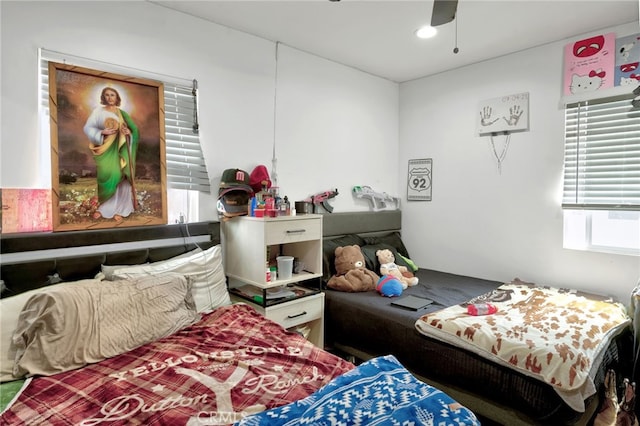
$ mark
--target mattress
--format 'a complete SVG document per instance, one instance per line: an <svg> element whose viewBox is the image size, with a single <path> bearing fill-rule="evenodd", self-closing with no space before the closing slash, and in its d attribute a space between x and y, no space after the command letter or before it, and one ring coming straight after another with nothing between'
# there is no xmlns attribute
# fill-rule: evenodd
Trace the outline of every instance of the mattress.
<svg viewBox="0 0 640 426"><path fill-rule="evenodd" d="M491 362L474 353L422 335L415 329L416 320L425 314L464 302L495 289L504 283L424 269L417 271L419 284L404 291L401 297L411 295L427 298L434 302L421 309L411 310L392 305L393 298L383 297L376 292L350 293L326 290L325 321L325 340L329 346L346 346L374 356L392 354L410 370L420 376L430 379L480 395L489 395L490 399L515 409L543 424L571 424L573 419L579 418L581 414L569 408L549 385L508 368ZM612 367L624 371L630 370L623 354L631 353L631 332L627 330L617 337L607 349L599 371L595 375L594 381L597 387L604 382L605 367Z"/></svg>

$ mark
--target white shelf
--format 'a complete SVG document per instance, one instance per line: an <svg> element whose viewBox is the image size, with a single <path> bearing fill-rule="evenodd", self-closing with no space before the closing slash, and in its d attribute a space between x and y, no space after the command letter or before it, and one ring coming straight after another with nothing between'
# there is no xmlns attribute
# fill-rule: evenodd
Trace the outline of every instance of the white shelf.
<svg viewBox="0 0 640 426"><path fill-rule="evenodd" d="M226 275L230 278L234 279L238 281L250 284L263 289L267 289L286 285L312 279L318 279L322 277L322 274L316 273L310 273L305 271L298 274L293 274L292 278L283 280L279 279L274 281L264 282L259 282L248 280L240 274L227 273ZM262 273L266 276L266 270Z"/></svg>
<svg viewBox="0 0 640 426"><path fill-rule="evenodd" d="M287 328L307 323L311 328L309 340L318 346L323 348L324 336L324 295L321 291L322 263L322 215L310 214L295 216L283 216L272 218L260 218L243 216L232 218L221 223L224 265L233 300L246 302L257 307L266 317L275 321ZM282 286L300 285L311 289L307 294L291 299L281 300L253 299L234 293L232 289L247 285L253 286L259 294L269 289ZM303 263L303 270L287 279L266 280L266 263L276 264L276 257L281 255L292 256Z"/></svg>

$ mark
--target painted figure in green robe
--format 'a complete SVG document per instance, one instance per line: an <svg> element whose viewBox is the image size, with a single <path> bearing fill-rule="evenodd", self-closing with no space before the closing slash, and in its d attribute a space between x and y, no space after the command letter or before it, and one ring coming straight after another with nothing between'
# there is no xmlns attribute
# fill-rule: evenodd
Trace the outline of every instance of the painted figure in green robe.
<svg viewBox="0 0 640 426"><path fill-rule="evenodd" d="M84 131L90 140L90 148L96 163L98 198L99 206L92 218L110 218L120 221L136 210L137 205L134 180L135 176L136 155L139 141L139 135L138 128L127 112L119 108L121 104L121 98L117 90L111 87L105 87L101 94L101 105L94 110L89 117L84 127Z"/></svg>

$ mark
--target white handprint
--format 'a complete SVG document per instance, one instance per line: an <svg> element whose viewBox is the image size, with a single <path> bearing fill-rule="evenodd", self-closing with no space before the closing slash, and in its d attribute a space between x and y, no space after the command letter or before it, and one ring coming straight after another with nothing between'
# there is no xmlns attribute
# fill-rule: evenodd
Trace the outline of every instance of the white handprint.
<svg viewBox="0 0 640 426"><path fill-rule="evenodd" d="M487 106L485 106L480 112L481 121L481 125L483 126L487 126L491 125L496 122L499 118L497 118L491 121L492 108Z"/></svg>
<svg viewBox="0 0 640 426"><path fill-rule="evenodd" d="M513 126L517 125L518 122L524 111L521 109L519 105L514 105L509 109L510 115L509 119L505 118L507 117L502 117L509 126Z"/></svg>

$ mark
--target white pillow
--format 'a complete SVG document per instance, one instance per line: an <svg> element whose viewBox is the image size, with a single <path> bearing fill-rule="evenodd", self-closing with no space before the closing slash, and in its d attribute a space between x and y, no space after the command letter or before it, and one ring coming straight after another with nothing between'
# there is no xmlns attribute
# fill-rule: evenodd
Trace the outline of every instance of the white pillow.
<svg viewBox="0 0 640 426"><path fill-rule="evenodd" d="M60 284L52 285L11 296L0 299L0 382L11 381L17 379L12 374L15 362L16 348L11 345L12 337L18 323L18 318L25 305L30 298L35 295L46 291L50 291L70 283L62 283ZM86 281L90 285L100 285L99 280L83 280L82 282Z"/></svg>
<svg viewBox="0 0 640 426"><path fill-rule="evenodd" d="M100 279L104 279L110 281L112 281L116 279L113 274L115 270L130 267L137 266L141 264L131 265L107 265L101 264L101 271L93 278ZM191 256L196 253L202 252L202 249L200 247L196 247L196 248L192 250L177 256L171 258L171 260L183 258ZM143 264L148 266L149 261Z"/></svg>
<svg viewBox="0 0 640 426"><path fill-rule="evenodd" d="M94 279L112 281L116 279L113 274L115 270L132 266L138 266L136 265L101 265L101 271L97 273ZM145 265L150 263L146 262Z"/></svg>
<svg viewBox="0 0 640 426"><path fill-rule="evenodd" d="M194 254L199 253L203 251L202 248L198 247L196 247L196 248L192 250L176 256L172 257L172 259L179 259L189 257L193 255ZM169 259L164 259L167 260Z"/></svg>
<svg viewBox="0 0 640 426"><path fill-rule="evenodd" d="M221 245L215 245L207 250L184 257L174 258L145 265L140 265L118 269L113 272L114 279L134 278L146 275L153 275L166 272L173 272L192 277L192 292L198 313L210 311L218 307L231 304L230 298L227 289L225 275L222 262Z"/></svg>

